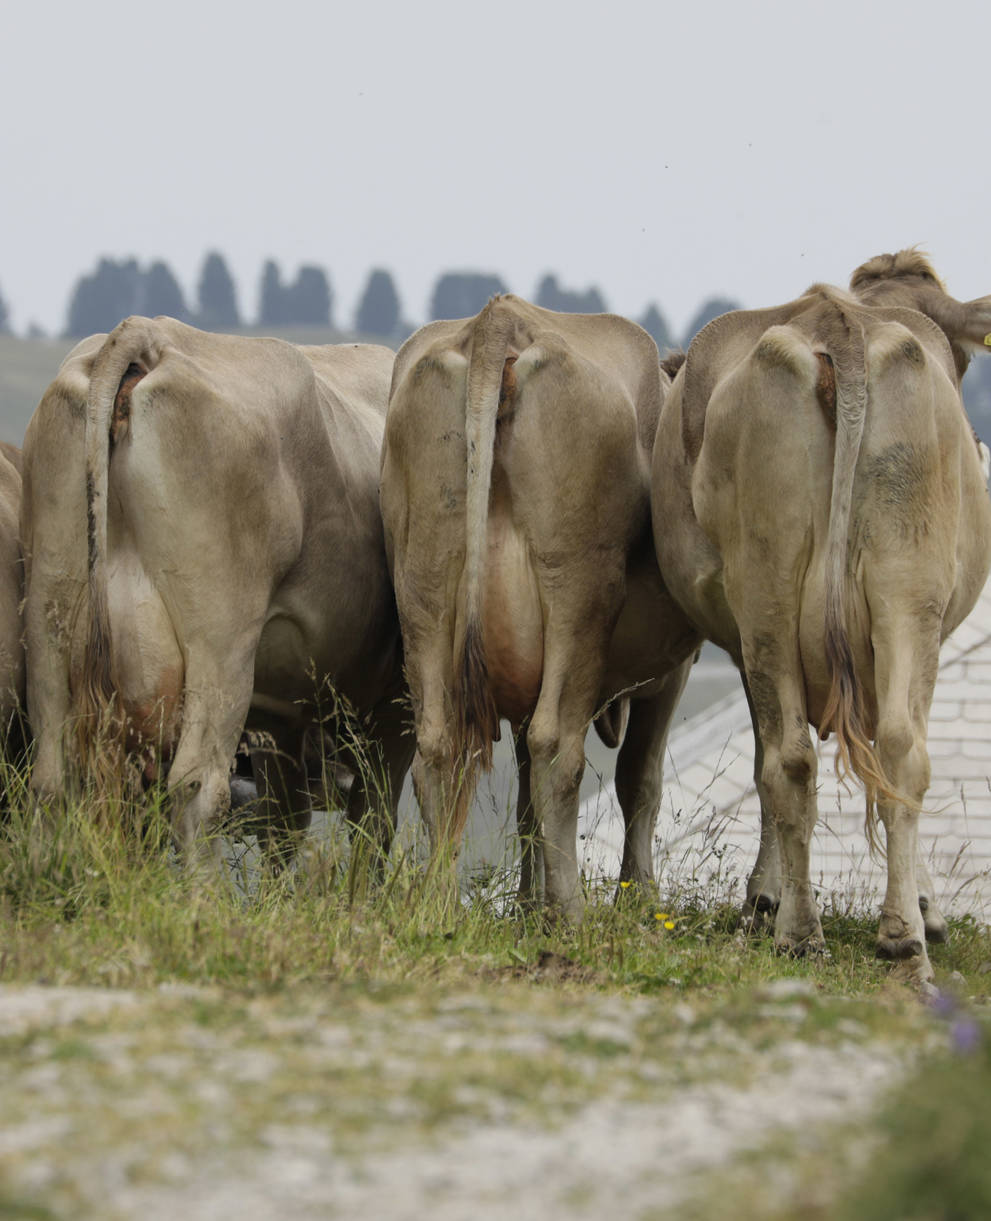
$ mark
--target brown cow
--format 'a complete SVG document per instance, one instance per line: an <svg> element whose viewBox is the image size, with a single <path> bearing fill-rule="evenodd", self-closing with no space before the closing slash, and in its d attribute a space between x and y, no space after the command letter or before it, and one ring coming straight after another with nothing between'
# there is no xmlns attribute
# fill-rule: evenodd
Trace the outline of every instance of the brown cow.
<svg viewBox="0 0 991 1221"><path fill-rule="evenodd" d="M970 612L991 565L991 510L981 458L958 391L969 349L991 332L991 296L963 305L948 296L925 259L914 250L869 261L853 275L850 293L818 284L788 306L723 315L695 337L665 406L653 455L652 500L658 559L667 584L695 626L732 654L743 674L755 727L757 784L766 818L760 855L748 890L750 909L777 906L775 942L791 950L819 949L824 941L809 879L809 844L816 817L816 757L807 726L837 734L841 761L861 777L886 829L889 882L879 929L878 955L901 960L903 973L923 980L930 975L919 896L917 872L917 814L928 785L927 724L940 643Z"/></svg>
<svg viewBox="0 0 991 1221"><path fill-rule="evenodd" d="M281 341L208 334L167 318L124 320L112 334L85 339L68 356L26 430L23 531L26 560L26 628L29 708L38 741L32 789L45 798L60 796L84 764L68 731L77 722L92 730L92 701L115 706L131 752L166 762L174 838L190 859L196 857L227 806L230 764L245 724L272 732L279 752L255 754L282 830L300 830L309 820L302 742L321 696L329 703L328 683L351 705L384 755L388 800L379 801L368 769L352 787L349 817L381 814L386 835L413 746L396 698L402 692L400 637L386 564L377 494L378 464L392 353L373 346L298 347Z"/></svg>
<svg viewBox="0 0 991 1221"><path fill-rule="evenodd" d="M652 836L660 800L662 760L668 725L699 641L660 583L650 537L648 478L650 450L668 377L659 367L656 347L644 330L617 316L559 314L501 295L473 319L430 323L407 341L396 358L383 452L381 504L403 635L417 734L414 781L435 854L460 841L478 763L488 765L502 716L515 730L520 768L519 825L523 840L521 900L533 899L539 862L530 845L541 847L547 900L551 908L576 918L584 908L576 855L578 792L584 766L584 736L593 717L607 741L617 744L629 715L615 779L627 826L621 878L644 883L652 880Z"/></svg>

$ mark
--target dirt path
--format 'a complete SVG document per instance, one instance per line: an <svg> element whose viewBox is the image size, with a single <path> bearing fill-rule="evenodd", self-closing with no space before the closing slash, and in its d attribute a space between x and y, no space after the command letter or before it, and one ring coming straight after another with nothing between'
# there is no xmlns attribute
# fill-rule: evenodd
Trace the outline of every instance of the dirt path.
<svg viewBox="0 0 991 1221"><path fill-rule="evenodd" d="M786 1132L800 1132L866 1116L884 1089L901 1078L913 1055L907 1046L880 1042L857 1020L818 1022L819 1002L811 985L784 980L757 996L742 1025L676 1001L567 992L511 981L481 992L384 996L366 990L236 999L209 990L169 989L151 993L32 987L0 987L0 1215L204 1220L229 1215L242 1221L362 1216L397 1221L513 1217L517 1220L613 1215L662 1217L695 1192L710 1171Z"/></svg>

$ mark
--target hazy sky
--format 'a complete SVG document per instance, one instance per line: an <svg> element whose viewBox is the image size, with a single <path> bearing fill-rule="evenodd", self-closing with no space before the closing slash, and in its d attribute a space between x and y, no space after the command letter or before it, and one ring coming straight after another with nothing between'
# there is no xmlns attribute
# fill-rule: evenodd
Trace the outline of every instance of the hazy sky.
<svg viewBox="0 0 991 1221"><path fill-rule="evenodd" d="M205 251L224 252L238 283L241 310L254 315L262 260L273 256L287 275L307 261L329 270L338 322L347 323L371 267L393 271L407 318L422 322L437 273L454 268L497 272L513 290L529 296L546 270L574 289L597 284L612 310L636 316L653 299L679 330L704 298L720 293L753 307L790 299L816 279L846 283L852 268L873 254L921 242L958 298L991 292L989 110L991 7L951 0L832 0L827 4L780 3L474 2L224 4L201 0L92 0L83 6L0 0L0 288L18 330L34 319L47 329L61 329L71 286L102 255L165 258L191 296Z"/></svg>

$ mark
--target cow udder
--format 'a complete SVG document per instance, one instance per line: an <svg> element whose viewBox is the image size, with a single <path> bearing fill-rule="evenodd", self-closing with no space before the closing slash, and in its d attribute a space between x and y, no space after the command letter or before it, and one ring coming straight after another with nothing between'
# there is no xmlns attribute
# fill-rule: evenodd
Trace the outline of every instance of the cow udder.
<svg viewBox="0 0 991 1221"><path fill-rule="evenodd" d="M517 726L533 711L540 691L543 667L543 621L537 581L530 563L527 544L507 516L495 514L489 519L483 606L483 633L490 685L499 714Z"/></svg>

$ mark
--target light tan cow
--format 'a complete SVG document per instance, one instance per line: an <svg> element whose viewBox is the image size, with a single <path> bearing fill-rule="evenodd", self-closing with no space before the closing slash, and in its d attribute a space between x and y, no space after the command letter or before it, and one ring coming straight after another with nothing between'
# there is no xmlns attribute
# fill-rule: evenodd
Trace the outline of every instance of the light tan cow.
<svg viewBox="0 0 991 1221"><path fill-rule="evenodd" d="M401 648L377 501L378 466L393 353L375 346L298 347L281 341L208 334L167 318L133 317L109 335L87 338L69 354L29 424L25 441L23 535L26 563L28 705L38 741L32 788L44 798L59 797L79 775L74 728L94 729L93 704L113 704L126 722L129 751L145 755L150 778L160 758L166 765L175 840L192 862L227 806L230 764L245 724L270 730L280 751L254 755L278 830L295 831L309 824L302 742L320 701L324 712L333 711L328 683L365 719L368 733L384 754L388 801L370 791L382 779L368 772L353 784L348 816L359 821L370 808L386 836L413 746L401 705ZM273 852L287 847L273 830Z"/></svg>
<svg viewBox="0 0 991 1221"><path fill-rule="evenodd" d="M542 853L546 898L551 908L577 918L584 907L576 856L578 790L584 767L584 736L592 718L611 745L623 738L615 782L627 824L621 878L647 884L652 878L652 836L660 799L662 758L670 719L699 641L661 586L650 537L648 478L650 451L667 379L647 332L618 316L555 314L512 296L500 296L473 319L430 323L407 341L396 358L383 453L381 500L416 722L414 783L435 854L459 844L479 764L488 765L502 717L514 727L520 768L518 822L523 840L521 900L534 898Z"/></svg>
<svg viewBox="0 0 991 1221"><path fill-rule="evenodd" d="M927 723L941 642L973 607L991 564L991 510L981 458L958 391L968 352L991 330L991 296L963 305L948 296L926 260L914 250L874 259L854 273L850 293L820 285L782 308L726 314L706 327L692 344L665 407L654 451L651 498L658 559L666 581L694 625L732 654L745 678L757 739L756 778L766 819L761 852L748 890L750 910L778 905L774 940L789 950L819 949L824 942L809 879L809 845L816 818L816 760L808 725L837 734L840 759L862 779L869 793L869 834L878 812L887 832L888 882L879 931L878 954L900 961L902 973L922 979L931 975L920 908L917 872L917 814L928 786Z"/></svg>
<svg viewBox="0 0 991 1221"><path fill-rule="evenodd" d="M23 453L21 449L11 443L0 441L0 452L7 461L12 465L19 476L22 476L23 464ZM19 509L20 497L20 485L17 485L16 504ZM7 481L5 476L5 487Z"/></svg>
<svg viewBox="0 0 991 1221"><path fill-rule="evenodd" d="M20 471L21 451L8 443L0 443L0 743L5 748L9 765L18 767L26 736L24 723L25 693L25 663L22 636L21 604L23 596L23 573L19 529L19 516L22 488Z"/></svg>

